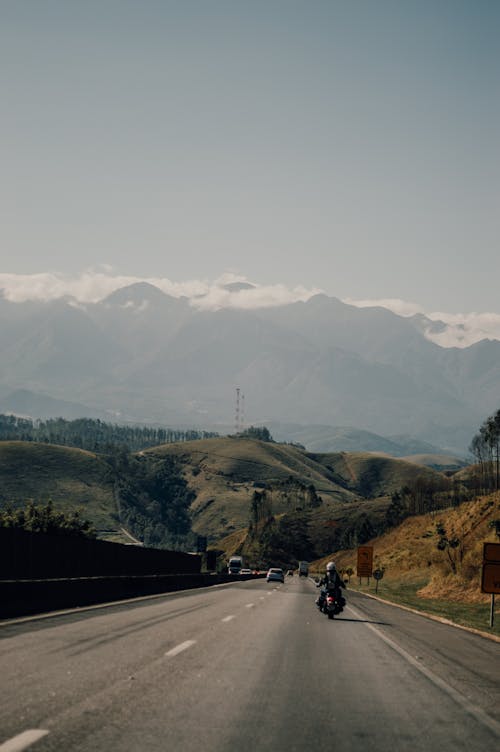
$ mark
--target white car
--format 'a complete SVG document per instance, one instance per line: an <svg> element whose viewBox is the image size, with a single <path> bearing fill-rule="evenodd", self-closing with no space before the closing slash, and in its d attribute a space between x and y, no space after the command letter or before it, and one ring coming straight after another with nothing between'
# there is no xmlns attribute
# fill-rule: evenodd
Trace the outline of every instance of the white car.
<svg viewBox="0 0 500 752"><path fill-rule="evenodd" d="M266 582L276 581L284 583L284 574L282 568L270 568L267 573Z"/></svg>
<svg viewBox="0 0 500 752"><path fill-rule="evenodd" d="M242 568L240 571L240 575L250 575L252 574L252 570L249 568Z"/></svg>

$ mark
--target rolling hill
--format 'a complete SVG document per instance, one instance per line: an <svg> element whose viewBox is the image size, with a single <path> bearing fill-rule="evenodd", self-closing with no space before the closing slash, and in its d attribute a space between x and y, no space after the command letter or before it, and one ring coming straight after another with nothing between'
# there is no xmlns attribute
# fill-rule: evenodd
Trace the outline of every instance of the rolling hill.
<svg viewBox="0 0 500 752"><path fill-rule="evenodd" d="M54 506L68 512L78 508L82 509L82 515L91 521L99 531L119 531L118 511L114 496L113 477L108 464L99 456L87 451L54 445L29 442L14 441L0 443L0 504L4 507L9 504L19 506L31 500L38 504L45 504L50 499L54 502Z"/></svg>
<svg viewBox="0 0 500 752"><path fill-rule="evenodd" d="M320 520L323 512L329 520L334 512L354 503L363 503L375 497L385 497L422 477L428 479L442 477L437 471L398 459L364 453L312 454L291 445L270 443L251 439L226 437L166 445L146 450L143 454L158 457L176 457L181 463L183 474L196 498L191 507L194 530L212 540L248 525L252 494L265 485L282 482L292 477L307 485L312 484L323 500L322 512L314 512ZM273 514L280 515L290 510L283 500L276 495L273 499Z"/></svg>
<svg viewBox="0 0 500 752"><path fill-rule="evenodd" d="M313 485L323 502L311 513L314 520L312 534L326 545L330 539L329 534L347 516L382 514L392 493L419 478L443 478L436 471L397 459L363 453L312 454L293 446L249 439L225 437L162 445L126 457L119 463L107 461L104 456L76 449L32 442L0 442L0 500L3 506L9 503L23 504L30 499L42 503L51 498L55 505L67 510L80 507L103 536L119 535L125 517L123 504L139 505L143 524L157 525L159 514L168 502L164 488L158 481L167 465L177 468L191 500L189 511L194 532L215 541L248 525L253 495L268 486L276 488L291 478L306 487ZM272 495L272 513L277 516L299 511L290 508L290 499L276 491ZM136 536L138 530L128 530Z"/></svg>

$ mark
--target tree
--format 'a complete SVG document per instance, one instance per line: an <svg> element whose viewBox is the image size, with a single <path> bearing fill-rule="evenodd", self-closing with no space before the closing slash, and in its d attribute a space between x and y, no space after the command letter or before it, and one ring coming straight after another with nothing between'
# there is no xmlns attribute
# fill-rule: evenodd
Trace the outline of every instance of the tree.
<svg viewBox="0 0 500 752"><path fill-rule="evenodd" d="M266 442L274 443L274 439L272 437L268 428L264 426L262 427L257 427L251 426L238 435L242 437L255 439L260 440Z"/></svg>
<svg viewBox="0 0 500 752"><path fill-rule="evenodd" d="M445 552L453 574L457 573L458 564L462 562L464 553L463 542L463 538L453 537L448 534L444 526L440 521L436 525L436 533L438 537L437 549L441 551Z"/></svg>
<svg viewBox="0 0 500 752"><path fill-rule="evenodd" d="M496 535L500 540L500 519L494 519L489 522L488 527L494 530L494 531Z"/></svg>
<svg viewBox="0 0 500 752"><path fill-rule="evenodd" d="M500 409L497 412L485 420L481 426L478 433L472 439L469 449L474 456L480 467L484 490L488 490L492 487L500 489Z"/></svg>
<svg viewBox="0 0 500 752"><path fill-rule="evenodd" d="M388 527L394 527L399 525L408 515L408 511L400 492L395 492L392 496L390 504L386 511L385 520Z"/></svg>
<svg viewBox="0 0 500 752"><path fill-rule="evenodd" d="M272 507L270 495L265 488L261 493L254 491L251 502L251 511L250 520L252 524L256 526L261 522L266 520L272 516Z"/></svg>
<svg viewBox="0 0 500 752"><path fill-rule="evenodd" d="M49 500L46 505L36 505L30 501L25 508L13 509L11 506L0 512L0 527L15 528L37 533L63 534L91 538L96 538L96 532L91 522L81 517L80 510L76 510L68 514L54 509L52 502Z"/></svg>

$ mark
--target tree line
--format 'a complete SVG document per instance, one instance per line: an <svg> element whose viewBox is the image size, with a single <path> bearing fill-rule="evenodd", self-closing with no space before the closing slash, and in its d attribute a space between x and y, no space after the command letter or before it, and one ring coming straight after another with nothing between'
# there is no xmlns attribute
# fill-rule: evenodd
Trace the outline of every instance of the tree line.
<svg viewBox="0 0 500 752"><path fill-rule="evenodd" d="M478 466L478 484L483 492L500 489L500 409L487 418L480 427L479 431L473 438L469 449L475 458Z"/></svg>
<svg viewBox="0 0 500 752"><path fill-rule="evenodd" d="M168 428L120 425L104 422L98 419L83 418L72 420L60 418L52 418L45 420L33 420L12 415L0 414L0 440L7 441L19 440L64 445L95 452L108 452L118 446L132 452L167 443L172 443L217 437L218 433L196 430L183 430Z"/></svg>
<svg viewBox="0 0 500 752"><path fill-rule="evenodd" d="M15 508L8 506L4 509L0 509L0 527L19 529L31 532L66 535L90 538L96 538L96 531L91 522L83 518L81 510L75 510L69 513L53 509L53 502L49 500L45 505L38 505L31 501L23 508Z"/></svg>

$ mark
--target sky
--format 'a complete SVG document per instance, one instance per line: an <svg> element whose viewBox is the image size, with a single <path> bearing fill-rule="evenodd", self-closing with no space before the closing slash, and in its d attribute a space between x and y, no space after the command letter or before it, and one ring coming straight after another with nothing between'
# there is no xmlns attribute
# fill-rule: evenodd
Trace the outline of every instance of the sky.
<svg viewBox="0 0 500 752"><path fill-rule="evenodd" d="M386 301L387 305L496 322L500 313L498 290L500 219L500 3L495 0L181 0L0 0L0 287L35 291L56 279L61 289L85 283L87 299L110 280L167 280L172 289L208 289L220 278L248 279L272 297L303 299L319 290L348 301Z"/></svg>

